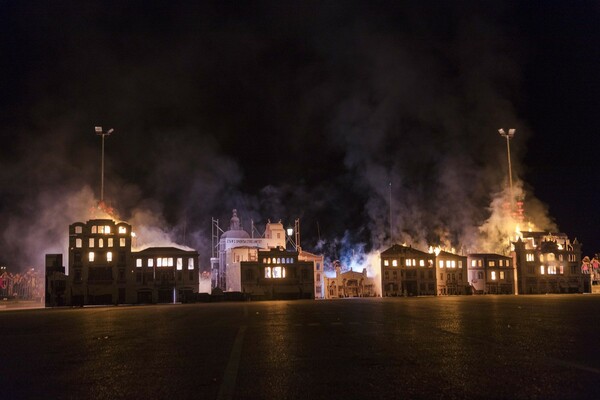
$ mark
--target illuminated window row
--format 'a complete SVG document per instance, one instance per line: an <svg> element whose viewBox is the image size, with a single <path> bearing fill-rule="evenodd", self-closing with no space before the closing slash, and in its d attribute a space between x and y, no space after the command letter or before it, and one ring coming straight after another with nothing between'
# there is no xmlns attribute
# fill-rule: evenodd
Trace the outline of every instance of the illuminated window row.
<svg viewBox="0 0 600 400"><path fill-rule="evenodd" d="M472 259L471 262L471 267L482 267L484 262L480 259ZM507 266L505 267L510 267L510 260L498 260L498 266L502 267ZM490 267L496 267L496 260L489 260L486 264ZM459 268L461 268L461 261L459 261Z"/></svg>
<svg viewBox="0 0 600 400"><path fill-rule="evenodd" d="M106 242L106 247L114 247L114 243L113 238L107 238L105 242L103 238L99 238L97 242L96 242L95 238L88 238L88 248L94 248L96 247L101 248L105 247ZM75 238L75 248L81 248L83 243L81 238ZM126 238L119 238L119 247L126 247Z"/></svg>
<svg viewBox="0 0 600 400"><path fill-rule="evenodd" d="M111 234L111 226L106 225L102 226L99 226L95 225L91 227L91 233L94 234ZM121 226L119 227L118 228L118 233L121 234L127 234L127 228L122 226ZM83 233L83 229L82 226L75 226L75 234L79 234Z"/></svg>
<svg viewBox="0 0 600 400"><path fill-rule="evenodd" d="M447 268L456 268L457 264L456 260L449 260L443 261L445 260L439 260L439 266L440 268L444 268L444 266ZM458 263L458 268L462 268L462 260L459 260Z"/></svg>
<svg viewBox="0 0 600 400"><path fill-rule="evenodd" d="M147 258L147 267L152 268L156 263L156 267L174 267L174 259L171 257L158 257L155 262L155 258ZM183 258L176 258L176 270L183 270ZM187 258L187 270L194 270L194 258ZM136 258L136 267L140 268L143 267L143 258Z"/></svg>
<svg viewBox="0 0 600 400"><path fill-rule="evenodd" d="M405 261L406 267L413 267L411 266L417 267L415 266L425 267L425 260L423 259L406 259ZM392 259L391 262L391 266L396 267L398 267L399 264L397 259ZM390 266L390 260L386 259L383 260L384 266ZM433 264L433 260L427 260L428 261L428 265L430 268Z"/></svg>
<svg viewBox="0 0 600 400"><path fill-rule="evenodd" d="M562 265L557 266L553 265L546 266L542 265L540 267L540 274L545 275L543 274L554 275L558 274L563 275L564 273L564 266Z"/></svg>
<svg viewBox="0 0 600 400"><path fill-rule="evenodd" d="M263 258L262 263L265 264L290 264L294 263L294 259L292 258L279 258L273 257L271 258Z"/></svg>
<svg viewBox="0 0 600 400"><path fill-rule="evenodd" d="M265 267L265 272L264 277L267 278L273 278L278 279L285 278L286 274L286 272L285 267L280 266L277 266L273 267Z"/></svg>
<svg viewBox="0 0 600 400"><path fill-rule="evenodd" d="M499 271L498 273L495 271L490 271L490 279L493 281L500 279L498 280L504 280L505 278L505 272L503 271Z"/></svg>
<svg viewBox="0 0 600 400"><path fill-rule="evenodd" d="M89 252L88 255L88 261L91 262L95 262L96 256L95 252ZM108 262L112 262L113 260L113 253L109 251L110 252L106 252L106 261Z"/></svg>

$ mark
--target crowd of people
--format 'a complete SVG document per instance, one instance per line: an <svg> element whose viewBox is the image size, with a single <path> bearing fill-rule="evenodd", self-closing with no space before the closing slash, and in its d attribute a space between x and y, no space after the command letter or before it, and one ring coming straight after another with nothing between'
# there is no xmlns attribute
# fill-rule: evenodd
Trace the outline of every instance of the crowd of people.
<svg viewBox="0 0 600 400"><path fill-rule="evenodd" d="M43 302L44 296L44 287L45 283L44 276L36 272L32 267L31 269L23 273L12 273L5 270L0 274L0 300L30 300Z"/></svg>
<svg viewBox="0 0 600 400"><path fill-rule="evenodd" d="M597 256L596 256L591 259L586 255L582 260L582 264L581 269L582 273L591 275L592 281L600 281L600 263Z"/></svg>

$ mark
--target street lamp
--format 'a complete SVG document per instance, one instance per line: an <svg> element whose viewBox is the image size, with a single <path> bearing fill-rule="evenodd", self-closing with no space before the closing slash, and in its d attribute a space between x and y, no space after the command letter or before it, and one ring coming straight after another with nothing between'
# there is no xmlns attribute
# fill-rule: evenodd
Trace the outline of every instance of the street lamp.
<svg viewBox="0 0 600 400"><path fill-rule="evenodd" d="M498 130L500 135L506 138L507 148L508 171L509 179L510 198L511 210L512 208L514 199L513 198L512 172L511 160L510 155L510 140L514 135L517 129L510 129L506 133L502 128Z"/></svg>
<svg viewBox="0 0 600 400"><path fill-rule="evenodd" d="M103 131L101 126L95 126L95 130L96 134L102 137L102 146L101 169L101 194L100 201L103 202L104 192L104 142L105 136L107 136L111 135L114 131L114 129L112 128L105 132Z"/></svg>
<svg viewBox="0 0 600 400"><path fill-rule="evenodd" d="M292 245L295 251L299 251L300 243L300 225L299 219L296 219L294 224L294 228L293 229L290 225L286 230L287 236L289 241ZM293 237L294 234L294 239Z"/></svg>

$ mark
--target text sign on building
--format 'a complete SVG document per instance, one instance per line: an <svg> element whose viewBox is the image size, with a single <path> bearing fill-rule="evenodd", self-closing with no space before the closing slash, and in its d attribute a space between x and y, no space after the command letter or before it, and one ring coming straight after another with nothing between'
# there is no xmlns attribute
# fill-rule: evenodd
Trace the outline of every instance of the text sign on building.
<svg viewBox="0 0 600 400"><path fill-rule="evenodd" d="M225 239L225 250L238 247L255 247L265 249L286 245L281 239L267 239L263 238L251 239L238 239L232 238L230 239Z"/></svg>

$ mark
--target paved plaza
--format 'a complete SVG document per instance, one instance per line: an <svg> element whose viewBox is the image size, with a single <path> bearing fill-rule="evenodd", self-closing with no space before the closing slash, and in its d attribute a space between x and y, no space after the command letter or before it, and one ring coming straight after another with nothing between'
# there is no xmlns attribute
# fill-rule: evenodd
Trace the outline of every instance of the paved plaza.
<svg viewBox="0 0 600 400"><path fill-rule="evenodd" d="M0 314L0 399L334 399L351 398L384 399L600 399L600 295L551 295L545 296L483 296L347 299L331 301L289 301L214 303L57 309L3 310Z"/></svg>

